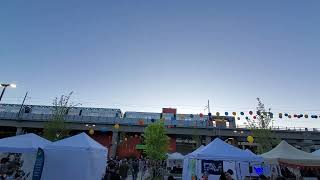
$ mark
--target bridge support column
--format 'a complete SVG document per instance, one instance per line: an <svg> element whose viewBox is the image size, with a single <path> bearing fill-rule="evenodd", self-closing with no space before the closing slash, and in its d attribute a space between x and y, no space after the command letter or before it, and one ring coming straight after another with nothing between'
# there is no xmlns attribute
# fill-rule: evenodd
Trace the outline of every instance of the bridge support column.
<svg viewBox="0 0 320 180"><path fill-rule="evenodd" d="M24 132L23 131L22 127L17 127L16 134L16 135L20 135Z"/></svg>
<svg viewBox="0 0 320 180"><path fill-rule="evenodd" d="M200 147L202 144L202 136L194 136L193 140L194 140L196 144L196 148Z"/></svg>
<svg viewBox="0 0 320 180"><path fill-rule="evenodd" d="M208 145L211 141L211 137L210 136L206 136L206 145Z"/></svg>
<svg viewBox="0 0 320 180"><path fill-rule="evenodd" d="M116 154L117 148L119 137L119 132L117 131L113 131L112 134L112 140L111 153L111 157L114 158Z"/></svg>

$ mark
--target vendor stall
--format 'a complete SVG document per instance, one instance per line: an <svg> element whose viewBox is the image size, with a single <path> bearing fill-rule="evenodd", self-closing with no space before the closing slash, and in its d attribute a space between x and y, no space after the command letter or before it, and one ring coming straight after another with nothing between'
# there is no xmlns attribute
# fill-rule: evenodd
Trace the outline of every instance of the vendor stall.
<svg viewBox="0 0 320 180"><path fill-rule="evenodd" d="M105 172L107 153L107 149L95 141L84 133L82 133L56 142L49 145L44 148L45 156L45 161L44 168L42 176L42 180L69 180L73 179L80 180L100 180Z"/></svg>
<svg viewBox="0 0 320 180"><path fill-rule="evenodd" d="M2 175L14 177L28 180L32 178L35 163L37 155L38 150L51 143L51 142L32 133L28 134L21 135L0 139L0 148L1 170L0 174Z"/></svg>
<svg viewBox="0 0 320 180"><path fill-rule="evenodd" d="M183 173L182 172L183 162L184 157L181 153L175 152L176 153L168 154L167 159L167 169L170 170L170 173L179 174Z"/></svg>
<svg viewBox="0 0 320 180"><path fill-rule="evenodd" d="M296 176L296 177L301 176L301 169L309 169L315 171L320 168L320 156L316 156L316 155L299 150L289 144L285 141L281 141L281 143L273 149L270 151L261 155L265 160L268 164L275 165L279 168L273 168L273 173L280 174L280 166L283 170L287 171L289 171Z"/></svg>
<svg viewBox="0 0 320 180"><path fill-rule="evenodd" d="M201 149L194 152L186 156L185 159L183 173L183 179L188 180L197 177L202 177L203 174L208 174L210 179L219 179L221 173L228 171L233 173L233 179L238 179L240 180L251 174L249 168L251 166L260 166L264 160L261 157L240 149L229 144L217 138L206 146Z"/></svg>

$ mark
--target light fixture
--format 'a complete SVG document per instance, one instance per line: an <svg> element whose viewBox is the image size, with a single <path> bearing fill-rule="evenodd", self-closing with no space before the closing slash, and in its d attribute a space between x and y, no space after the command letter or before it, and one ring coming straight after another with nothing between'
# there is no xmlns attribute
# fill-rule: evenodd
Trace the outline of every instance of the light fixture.
<svg viewBox="0 0 320 180"><path fill-rule="evenodd" d="M10 87L15 88L16 88L16 84L10 84Z"/></svg>

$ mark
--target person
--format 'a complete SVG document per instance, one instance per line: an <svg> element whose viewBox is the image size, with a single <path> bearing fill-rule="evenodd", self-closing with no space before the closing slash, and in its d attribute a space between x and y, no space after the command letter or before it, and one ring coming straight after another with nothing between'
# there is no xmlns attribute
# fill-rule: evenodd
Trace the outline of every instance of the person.
<svg viewBox="0 0 320 180"><path fill-rule="evenodd" d="M230 169L229 168L225 174L227 180L233 180L233 177L232 177L234 173L232 173L234 172Z"/></svg>
<svg viewBox="0 0 320 180"><path fill-rule="evenodd" d="M123 160L119 168L119 174L122 180L125 180L127 178L128 174L129 167L126 161L127 160Z"/></svg>
<svg viewBox="0 0 320 180"><path fill-rule="evenodd" d="M105 173L104 180L121 180L120 176L116 173L115 165L113 164L109 166L108 170L109 171Z"/></svg>
<svg viewBox="0 0 320 180"><path fill-rule="evenodd" d="M226 175L224 172L222 172L219 179L222 180L227 180Z"/></svg>
<svg viewBox="0 0 320 180"><path fill-rule="evenodd" d="M272 168L271 176L271 180L274 180L278 177L277 172L275 167Z"/></svg>
<svg viewBox="0 0 320 180"><path fill-rule="evenodd" d="M208 180L209 176L208 172L204 172L203 177L202 175L202 180Z"/></svg>
<svg viewBox="0 0 320 180"><path fill-rule="evenodd" d="M167 177L169 178L166 180L175 180L173 176L171 175Z"/></svg>
<svg viewBox="0 0 320 180"><path fill-rule="evenodd" d="M132 165L133 173L132 175L133 179L134 180L138 179L137 178L137 177L139 170L139 164L137 160L135 160Z"/></svg>

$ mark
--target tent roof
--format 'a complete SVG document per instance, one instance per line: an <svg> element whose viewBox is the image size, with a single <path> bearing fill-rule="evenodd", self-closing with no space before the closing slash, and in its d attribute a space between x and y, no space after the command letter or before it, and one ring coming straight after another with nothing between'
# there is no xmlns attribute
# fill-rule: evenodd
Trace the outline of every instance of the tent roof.
<svg viewBox="0 0 320 180"><path fill-rule="evenodd" d="M195 158L202 159L212 159L221 160L242 161L250 161L261 162L262 158L256 155L250 153L246 151L242 150L227 143L218 138L216 138L216 139L200 150L194 154Z"/></svg>
<svg viewBox="0 0 320 180"><path fill-rule="evenodd" d="M268 152L261 155L261 156L269 162L274 163L282 162L285 163L301 165L310 166L320 166L320 157L313 155L313 154L302 151L292 146L285 141L280 141L282 142L273 149Z"/></svg>
<svg viewBox="0 0 320 180"><path fill-rule="evenodd" d="M56 148L65 149L71 149L75 148L80 149L78 148L87 149L91 149L106 150L106 148L91 138L85 133L80 133L80 134L67 138L54 142L47 146L46 149L52 149Z"/></svg>
<svg viewBox="0 0 320 180"><path fill-rule="evenodd" d="M318 150L317 150L311 153L314 155L319 156L320 156L320 149Z"/></svg>
<svg viewBox="0 0 320 180"><path fill-rule="evenodd" d="M249 154L257 155L251 151L252 150L246 149L245 150L245 151L251 153Z"/></svg>
<svg viewBox="0 0 320 180"><path fill-rule="evenodd" d="M168 159L173 160L183 160L184 158L184 157L181 153L175 152L176 153L168 154Z"/></svg>
<svg viewBox="0 0 320 180"><path fill-rule="evenodd" d="M26 134L0 139L0 151L3 152L23 153L26 152L33 152L37 151L39 147L42 148L47 145L51 143L51 142L35 134L31 133L27 134Z"/></svg>
<svg viewBox="0 0 320 180"><path fill-rule="evenodd" d="M194 151L186 155L186 157L192 157L196 155L197 153L198 152L206 146L202 145L199 147Z"/></svg>

